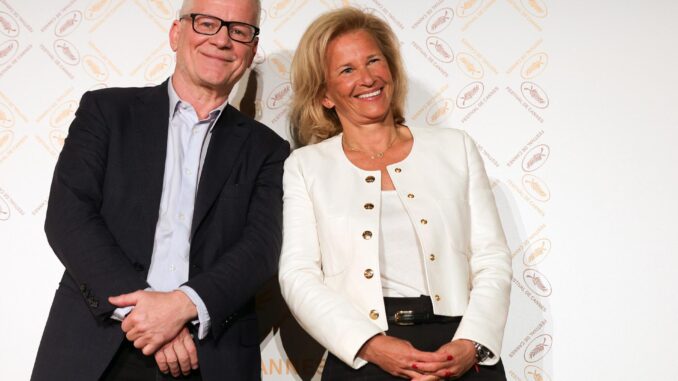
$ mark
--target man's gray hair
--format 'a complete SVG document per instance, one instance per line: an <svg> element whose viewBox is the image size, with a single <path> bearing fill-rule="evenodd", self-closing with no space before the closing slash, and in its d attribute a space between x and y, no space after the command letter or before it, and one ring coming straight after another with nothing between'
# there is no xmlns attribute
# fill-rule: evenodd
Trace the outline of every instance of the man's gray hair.
<svg viewBox="0 0 678 381"><path fill-rule="evenodd" d="M184 0L178 14L179 17L186 15L190 13L192 9L194 4L194 0ZM261 0L249 0L251 1L255 4L257 11L256 22L256 26L258 26L260 22L261 12Z"/></svg>

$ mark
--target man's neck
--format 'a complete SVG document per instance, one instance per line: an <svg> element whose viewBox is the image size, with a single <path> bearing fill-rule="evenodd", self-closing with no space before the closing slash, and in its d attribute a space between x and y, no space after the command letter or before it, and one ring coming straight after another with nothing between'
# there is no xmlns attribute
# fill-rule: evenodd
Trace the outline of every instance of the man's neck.
<svg viewBox="0 0 678 381"><path fill-rule="evenodd" d="M231 89L230 88L219 91L213 88L197 86L188 81L183 80L183 78L175 73L171 79L175 91L181 100L189 103L195 110L199 119L203 119L207 118L209 113L223 104L228 98Z"/></svg>

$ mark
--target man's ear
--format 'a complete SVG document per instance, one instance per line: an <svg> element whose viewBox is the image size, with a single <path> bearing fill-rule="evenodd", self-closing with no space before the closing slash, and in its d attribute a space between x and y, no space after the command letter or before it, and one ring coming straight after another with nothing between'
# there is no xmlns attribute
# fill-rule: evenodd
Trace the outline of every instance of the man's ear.
<svg viewBox="0 0 678 381"><path fill-rule="evenodd" d="M169 41L171 49L175 52L177 51L180 32L181 26L181 21L179 20L174 20L169 32Z"/></svg>

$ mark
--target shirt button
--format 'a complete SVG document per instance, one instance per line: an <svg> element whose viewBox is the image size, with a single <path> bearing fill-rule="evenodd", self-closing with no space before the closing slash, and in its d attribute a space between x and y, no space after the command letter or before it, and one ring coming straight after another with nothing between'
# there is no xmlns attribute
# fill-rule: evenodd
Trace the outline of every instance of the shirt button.
<svg viewBox="0 0 678 381"><path fill-rule="evenodd" d="M375 310L371 310L369 314L370 318L373 320L377 320L379 317L379 313Z"/></svg>
<svg viewBox="0 0 678 381"><path fill-rule="evenodd" d="M421 219L420 222L422 225L425 225L429 222L425 219Z"/></svg>
<svg viewBox="0 0 678 381"><path fill-rule="evenodd" d="M435 257L436 258L434 254L430 254L429 258L431 261L435 261Z"/></svg>
<svg viewBox="0 0 678 381"><path fill-rule="evenodd" d="M441 299L441 297L437 294L435 295L434 296L435 301L440 301Z"/></svg>
<svg viewBox="0 0 678 381"><path fill-rule="evenodd" d="M178 215L178 219L181 221L184 221L185 217L183 213L181 213Z"/></svg>
<svg viewBox="0 0 678 381"><path fill-rule="evenodd" d="M192 171L189 169L185 169L185 174L187 175L191 175Z"/></svg>
<svg viewBox="0 0 678 381"><path fill-rule="evenodd" d="M394 172L395 171L397 173L401 173L402 171L402 169L400 168L395 168Z"/></svg>
<svg viewBox="0 0 678 381"><path fill-rule="evenodd" d="M374 275L373 270L368 268L364 272L364 277L368 279L371 279L373 276Z"/></svg>
<svg viewBox="0 0 678 381"><path fill-rule="evenodd" d="M375 206L371 203L368 203L364 204L364 209L368 210L372 210L374 207Z"/></svg>
<svg viewBox="0 0 678 381"><path fill-rule="evenodd" d="M175 265L170 265L169 268L170 271L173 272L177 269L176 268Z"/></svg>
<svg viewBox="0 0 678 381"><path fill-rule="evenodd" d="M362 233L362 237L366 240L370 240L372 237L372 232L370 231L365 231Z"/></svg>
<svg viewBox="0 0 678 381"><path fill-rule="evenodd" d="M410 193L407 195L408 198L413 199L415 197L414 194Z"/></svg>
<svg viewBox="0 0 678 381"><path fill-rule="evenodd" d="M375 181L375 177L373 176L367 176L365 179L366 182L369 183L373 183Z"/></svg>

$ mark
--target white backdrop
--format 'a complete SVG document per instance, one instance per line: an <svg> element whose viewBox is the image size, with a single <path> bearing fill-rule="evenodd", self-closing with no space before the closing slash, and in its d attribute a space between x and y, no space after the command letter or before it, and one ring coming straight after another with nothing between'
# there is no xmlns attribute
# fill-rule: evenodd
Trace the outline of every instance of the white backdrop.
<svg viewBox="0 0 678 381"><path fill-rule="evenodd" d="M678 161L678 114L676 100L678 56L678 4L669 0L631 1L523 0L265 0L260 47L254 70L249 76L251 93L241 86L231 100L253 112L257 118L287 138L286 107L290 97L289 64L303 29L318 13L348 4L369 10L387 20L399 36L410 80L407 124L466 129L481 147L514 258L512 305L502 354L509 380L677 380L670 372L677 335L678 300L675 296L678 255L678 180L674 166ZM0 0L0 309L0 327L4 327L4 342L0 349L0 379L27 381L62 267L46 243L42 229L51 174L81 93L97 87L157 84L170 75L174 63L166 34L181 0ZM278 306L267 293L261 300L262 316L276 328L264 331L262 369L264 380L298 380L312 377L318 358L317 347L294 345L301 337L288 317L278 319Z"/></svg>

